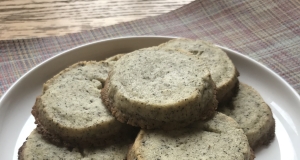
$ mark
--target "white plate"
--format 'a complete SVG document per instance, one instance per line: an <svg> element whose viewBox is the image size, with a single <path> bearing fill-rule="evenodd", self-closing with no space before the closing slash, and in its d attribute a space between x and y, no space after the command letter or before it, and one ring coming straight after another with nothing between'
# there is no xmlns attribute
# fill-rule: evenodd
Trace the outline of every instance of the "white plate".
<svg viewBox="0 0 300 160"><path fill-rule="evenodd" d="M17 153L18 149L22 144L30 133L35 127L33 118L30 113L36 97L41 94L42 86L43 83L61 70L76 62L84 60L101 60L118 53L125 53L137 49L157 45L170 39L173 37L127 37L96 42L81 46L64 52L42 63L31 70L14 83L10 89L3 95L0 101L0 160L17 159ZM241 54L226 48L220 47L226 51L236 66L240 73L240 81L244 82L254 87L262 96L272 109L276 122L276 137L270 145L261 148L256 151L256 160L264 160L268 159L275 160L295 160L300 158L300 117L298 116L300 112L300 97L285 81L272 71L259 63Z"/></svg>

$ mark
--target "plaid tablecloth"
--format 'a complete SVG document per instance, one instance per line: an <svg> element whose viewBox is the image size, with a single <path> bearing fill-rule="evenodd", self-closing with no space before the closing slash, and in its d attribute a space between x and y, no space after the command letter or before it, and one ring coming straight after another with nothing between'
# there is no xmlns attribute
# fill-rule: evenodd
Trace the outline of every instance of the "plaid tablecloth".
<svg viewBox="0 0 300 160"><path fill-rule="evenodd" d="M22 75L36 65L60 52L85 43L114 37L149 35L158 35L177 36L190 38L207 40L212 42L238 51L262 63L274 71L282 77L300 94L300 1L296 0L286 1L288 0L232 0L228 1L212 0L197 0L172 12L158 16L120 24L116 25L63 36L42 38L13 40L0 41L0 96Z"/></svg>

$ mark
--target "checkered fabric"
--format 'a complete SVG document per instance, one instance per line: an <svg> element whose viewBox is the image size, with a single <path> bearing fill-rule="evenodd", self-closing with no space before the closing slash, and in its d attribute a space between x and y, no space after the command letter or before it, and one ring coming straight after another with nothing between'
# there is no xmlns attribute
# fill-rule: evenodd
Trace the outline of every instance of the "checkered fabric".
<svg viewBox="0 0 300 160"><path fill-rule="evenodd" d="M56 37L0 41L0 96L22 75L33 67L47 59L63 51L79 45L97 40L101 40L111 38L129 36L152 35L158 35L175 36L207 40L212 42L238 51L262 63L274 71L282 77L300 94L300 1L296 0L239 0L222 1L218 0L198 0L169 13L157 16L92 30Z"/></svg>

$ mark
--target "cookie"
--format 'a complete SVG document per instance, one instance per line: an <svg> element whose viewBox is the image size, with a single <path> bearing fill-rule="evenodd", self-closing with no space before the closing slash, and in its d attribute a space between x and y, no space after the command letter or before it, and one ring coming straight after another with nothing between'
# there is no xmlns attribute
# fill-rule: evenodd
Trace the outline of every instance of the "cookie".
<svg viewBox="0 0 300 160"><path fill-rule="evenodd" d="M232 96L227 94L231 94L230 90L233 90L238 82L238 78L237 78L239 74L232 61L224 51L210 43L201 40L183 39L175 39L160 45L160 47L169 48L175 48L184 50L188 51L197 56L201 58L209 70L212 78L216 85L216 89L217 91L216 96L219 103L224 103L230 100Z"/></svg>
<svg viewBox="0 0 300 160"><path fill-rule="evenodd" d="M76 159L77 160L99 159L104 160L108 160L117 159L122 160L126 159L127 153L129 149L129 146L133 143L134 139L128 138L124 139L121 141L112 143L106 146L94 148L86 148L82 149L74 148L67 148L63 146L56 146L46 139L44 139L35 129L23 144L18 153L18 159L20 160L47 159L52 160L57 159L72 160Z"/></svg>
<svg viewBox="0 0 300 160"><path fill-rule="evenodd" d="M44 84L43 93L40 97L38 97L32 111L32 113L35 118L38 125L37 130L45 137L58 144L62 143L68 146L100 146L104 144L106 139L120 132L125 132L130 131L133 127L121 123L114 118L104 105L100 97L100 93L109 72L114 63L106 62L99 62L92 61L88 62L79 62L62 71Z"/></svg>
<svg viewBox="0 0 300 160"><path fill-rule="evenodd" d="M275 138L275 121L273 117L272 112L270 108L263 99L260 95L255 89L248 85L240 82L238 93L237 94L228 105L223 106L218 109L221 112L233 118L241 127L244 131L248 139L250 145L254 150L258 147L265 144L269 144L271 140Z"/></svg>
<svg viewBox="0 0 300 160"><path fill-rule="evenodd" d="M221 113L216 113L216 115L211 119L207 121L198 121L189 126L188 127L170 131L158 130L141 130L138 135L132 147L130 148L127 159L130 160L145 160L152 159L167 160L171 159L208 160L247 160L254 159L254 156L247 139L243 131L233 119Z"/></svg>
<svg viewBox="0 0 300 160"><path fill-rule="evenodd" d="M212 80L209 72L201 60L188 52L177 50L154 47L134 51L125 55L116 62L109 75L101 92L102 100L116 118L120 121L131 125L149 129L158 128L167 129L171 129L185 126L199 119L206 119L212 116L217 106L217 102L215 96L215 85Z"/></svg>

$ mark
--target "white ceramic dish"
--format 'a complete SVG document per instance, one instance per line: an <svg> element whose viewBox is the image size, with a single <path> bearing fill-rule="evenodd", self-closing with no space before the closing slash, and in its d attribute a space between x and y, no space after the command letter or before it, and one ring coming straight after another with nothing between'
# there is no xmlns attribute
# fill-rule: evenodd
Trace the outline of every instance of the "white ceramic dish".
<svg viewBox="0 0 300 160"><path fill-rule="evenodd" d="M0 101L0 160L17 159L17 153L18 149L22 144L30 133L35 127L33 118L30 113L36 97L41 94L42 85L46 80L50 78L61 70L76 62L84 60L101 60L118 53L126 53L141 48L157 45L175 37L127 37L96 42L81 46L64 52L42 63L34 68L24 75L17 81L10 88L2 97ZM236 66L240 73L240 81L244 82L254 87L262 96L272 109L276 122L276 137L271 144L256 150L256 160L293 160L300 159L300 118L298 115L300 112L300 98L293 88L288 85L285 81L272 71L259 63L239 53L229 49L220 47L226 51Z"/></svg>

